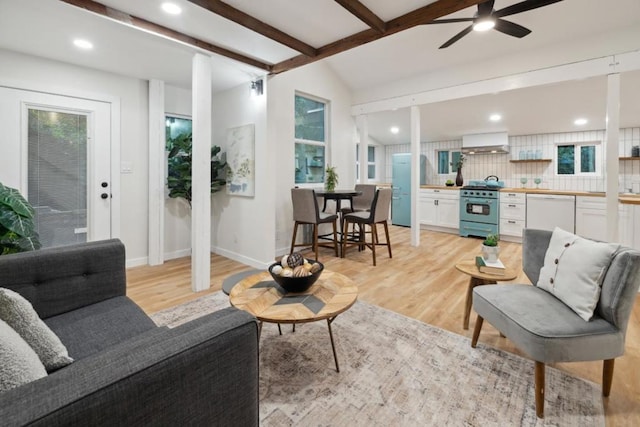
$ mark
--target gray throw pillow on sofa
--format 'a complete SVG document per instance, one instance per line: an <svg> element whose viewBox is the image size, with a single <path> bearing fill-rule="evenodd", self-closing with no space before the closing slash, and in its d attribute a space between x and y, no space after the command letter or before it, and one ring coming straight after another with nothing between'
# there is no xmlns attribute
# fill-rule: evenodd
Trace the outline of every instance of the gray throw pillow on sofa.
<svg viewBox="0 0 640 427"><path fill-rule="evenodd" d="M47 376L45 368L37 355L31 347L24 341L20 335L16 332L5 322L0 319L0 393L38 379Z"/></svg>
<svg viewBox="0 0 640 427"><path fill-rule="evenodd" d="M30 302L19 294L9 289L0 288L0 319L4 321L19 334L36 353L45 367L49 372L65 366L73 362L73 359L69 357L67 349L57 336L53 332L39 317Z"/></svg>

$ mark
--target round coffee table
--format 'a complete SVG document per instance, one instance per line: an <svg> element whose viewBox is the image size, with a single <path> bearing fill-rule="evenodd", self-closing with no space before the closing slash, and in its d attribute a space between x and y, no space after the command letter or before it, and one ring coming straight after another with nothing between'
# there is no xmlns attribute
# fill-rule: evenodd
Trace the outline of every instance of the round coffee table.
<svg viewBox="0 0 640 427"><path fill-rule="evenodd" d="M288 293L276 283L267 271L249 276L238 282L231 290L229 295L231 304L254 315L259 320L259 335L260 337L263 322L280 324L285 323L293 324L295 329L295 324L314 322L326 319L336 368L339 373L339 366L332 333L331 325L338 315L350 308L357 300L358 289L352 280L341 274L325 270L311 288L304 292L298 293Z"/></svg>
<svg viewBox="0 0 640 427"><path fill-rule="evenodd" d="M470 260L464 260L459 262L454 266L457 270L470 276L469 283L466 296L464 318L463 319L463 329L468 330L469 326L470 310L471 312L473 293L473 288L480 285L495 284L499 281L509 281L515 279L518 275L518 270L505 266L505 275L498 275L483 273L479 271L474 259Z"/></svg>

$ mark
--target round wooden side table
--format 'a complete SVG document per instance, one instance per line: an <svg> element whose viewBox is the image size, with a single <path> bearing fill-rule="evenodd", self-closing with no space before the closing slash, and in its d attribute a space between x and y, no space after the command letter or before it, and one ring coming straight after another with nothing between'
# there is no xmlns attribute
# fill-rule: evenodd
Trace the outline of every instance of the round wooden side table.
<svg viewBox="0 0 640 427"><path fill-rule="evenodd" d="M473 293L473 288L480 285L495 284L499 281L507 281L514 280L519 274L517 270L506 266L504 275L487 274L479 271L474 259L470 260L464 260L459 262L454 266L457 270L470 276L469 284L467 290L465 305L465 309L463 321L463 329L468 330L469 326L470 310L471 312Z"/></svg>

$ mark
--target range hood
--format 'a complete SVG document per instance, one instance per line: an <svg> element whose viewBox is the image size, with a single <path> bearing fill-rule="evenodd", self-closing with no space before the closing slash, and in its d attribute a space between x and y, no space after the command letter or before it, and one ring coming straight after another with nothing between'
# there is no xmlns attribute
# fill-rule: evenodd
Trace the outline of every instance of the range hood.
<svg viewBox="0 0 640 427"><path fill-rule="evenodd" d="M501 132L499 133L473 134L463 136L462 147L462 153L467 154L481 154L504 153L509 153L508 136L507 132Z"/></svg>

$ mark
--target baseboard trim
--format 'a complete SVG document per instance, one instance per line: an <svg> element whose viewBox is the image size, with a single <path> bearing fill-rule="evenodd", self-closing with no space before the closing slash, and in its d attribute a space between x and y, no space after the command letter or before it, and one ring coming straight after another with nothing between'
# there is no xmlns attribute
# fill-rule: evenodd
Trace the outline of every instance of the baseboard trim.
<svg viewBox="0 0 640 427"><path fill-rule="evenodd" d="M223 248L217 247L212 247L212 252L225 257L233 260L250 266L259 269L266 269L272 262L265 262L254 259Z"/></svg>

